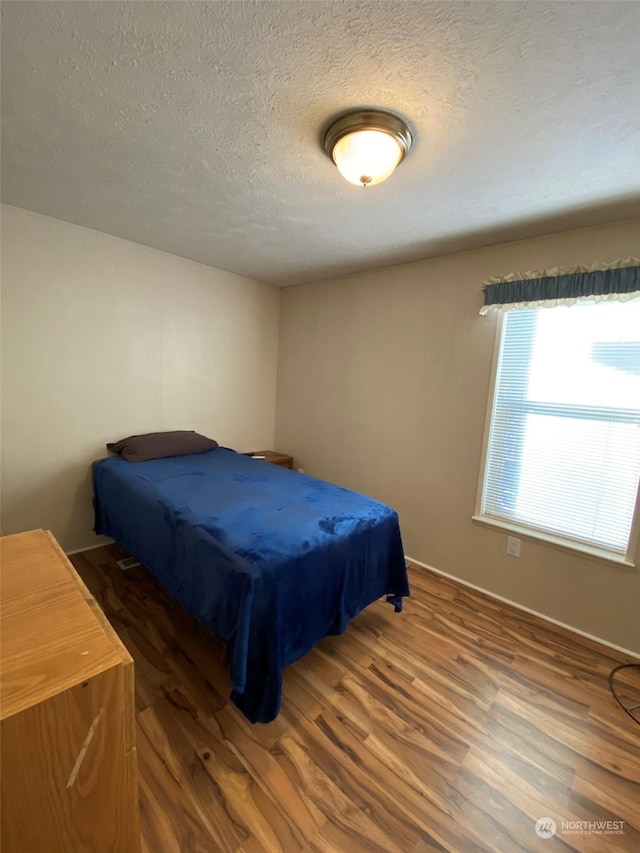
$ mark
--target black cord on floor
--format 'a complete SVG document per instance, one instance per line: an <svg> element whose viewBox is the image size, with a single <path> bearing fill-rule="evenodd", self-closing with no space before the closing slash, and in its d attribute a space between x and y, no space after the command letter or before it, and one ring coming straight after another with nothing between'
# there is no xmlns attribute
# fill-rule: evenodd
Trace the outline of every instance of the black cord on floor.
<svg viewBox="0 0 640 853"><path fill-rule="evenodd" d="M640 719L632 712L640 713L640 703L626 707L623 703L616 692L613 681L614 675L619 671L626 668L635 668L640 670L640 664L631 663L627 663L616 666L610 673L608 679L610 689L614 697L618 703L623 709L636 723L640 724Z"/></svg>

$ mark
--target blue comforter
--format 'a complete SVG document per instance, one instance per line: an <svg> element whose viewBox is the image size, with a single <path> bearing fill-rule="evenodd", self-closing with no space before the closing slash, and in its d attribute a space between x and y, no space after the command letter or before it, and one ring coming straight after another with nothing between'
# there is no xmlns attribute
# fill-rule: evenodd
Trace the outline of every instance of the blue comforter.
<svg viewBox="0 0 640 853"><path fill-rule="evenodd" d="M283 669L311 649L322 637L343 632L349 620L369 604L387 593L399 608L400 597L410 594L397 515L391 508L352 491L239 454L222 447L209 452L131 464L116 456L94 463L95 531L116 539L160 580L173 597L229 646L233 701L252 722L270 722L280 710Z"/></svg>

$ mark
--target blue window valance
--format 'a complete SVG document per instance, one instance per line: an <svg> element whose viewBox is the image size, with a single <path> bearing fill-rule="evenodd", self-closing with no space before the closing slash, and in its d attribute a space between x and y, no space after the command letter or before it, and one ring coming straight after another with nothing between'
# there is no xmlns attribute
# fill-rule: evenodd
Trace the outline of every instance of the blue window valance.
<svg viewBox="0 0 640 853"><path fill-rule="evenodd" d="M590 267L559 267L522 273L516 273L490 279L484 283L484 305L479 313L484 314L494 311L506 311L522 308L551 307L559 305L570 305L579 300L603 301L608 300L624 301L640 297L640 260L635 257L616 261L610 264L595 264Z"/></svg>

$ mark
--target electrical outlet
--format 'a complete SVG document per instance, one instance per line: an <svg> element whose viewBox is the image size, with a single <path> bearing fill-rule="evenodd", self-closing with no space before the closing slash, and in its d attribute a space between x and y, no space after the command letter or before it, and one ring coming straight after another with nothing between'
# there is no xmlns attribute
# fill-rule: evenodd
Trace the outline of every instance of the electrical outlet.
<svg viewBox="0 0 640 853"><path fill-rule="evenodd" d="M298 473L303 474L305 473L303 468L297 468Z"/></svg>
<svg viewBox="0 0 640 853"><path fill-rule="evenodd" d="M518 538L508 536L507 539L506 553L511 556L518 557L520 556L520 552L521 540Z"/></svg>

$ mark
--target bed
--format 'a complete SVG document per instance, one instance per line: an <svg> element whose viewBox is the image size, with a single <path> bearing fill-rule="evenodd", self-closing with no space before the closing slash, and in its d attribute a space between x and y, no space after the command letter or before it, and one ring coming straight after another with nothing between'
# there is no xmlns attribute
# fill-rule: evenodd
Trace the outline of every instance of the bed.
<svg viewBox="0 0 640 853"><path fill-rule="evenodd" d="M383 595L399 610L409 588L397 513L386 505L341 487L222 448L211 451L132 464L117 456L93 464L95 531L117 540L160 581L174 599L228 645L233 701L251 722L270 722L280 711L283 670L326 636L343 632L349 620Z"/></svg>

